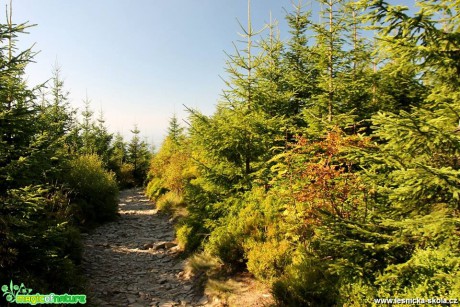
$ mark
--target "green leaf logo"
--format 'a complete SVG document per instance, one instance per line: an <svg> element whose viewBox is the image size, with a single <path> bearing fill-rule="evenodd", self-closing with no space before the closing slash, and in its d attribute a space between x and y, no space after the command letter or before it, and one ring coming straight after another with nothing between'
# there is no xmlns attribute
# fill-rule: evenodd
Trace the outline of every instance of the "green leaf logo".
<svg viewBox="0 0 460 307"><path fill-rule="evenodd" d="M12 279L10 282L9 288L8 285L4 285L0 288L3 292L3 296L7 296L5 298L8 302L12 303L16 302L16 296L22 294L29 294L33 290L29 288L26 288L22 282L20 286L18 285L14 285Z"/></svg>
<svg viewBox="0 0 460 307"><path fill-rule="evenodd" d="M1 289L4 293L3 292L3 296L7 296L6 297L7 302L13 303L15 302L15 298L16 296L14 292L15 288L16 287L20 288L17 286L14 286L12 280L10 282L10 286L4 285L1 288Z"/></svg>
<svg viewBox="0 0 460 307"><path fill-rule="evenodd" d="M6 300L9 302L14 302L15 301L12 295L10 294L9 294L6 296Z"/></svg>

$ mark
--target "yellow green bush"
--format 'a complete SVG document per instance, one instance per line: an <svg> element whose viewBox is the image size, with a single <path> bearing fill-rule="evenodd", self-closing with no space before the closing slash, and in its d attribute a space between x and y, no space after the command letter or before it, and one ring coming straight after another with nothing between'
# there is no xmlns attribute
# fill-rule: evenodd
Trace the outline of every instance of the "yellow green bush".
<svg viewBox="0 0 460 307"><path fill-rule="evenodd" d="M176 228L176 236L179 246L182 250L188 250L190 244L189 242L189 238L192 232L192 227L189 226L185 224L184 224L177 227Z"/></svg>
<svg viewBox="0 0 460 307"><path fill-rule="evenodd" d="M106 171L99 156L95 155L82 155L77 157L69 162L69 169L65 176L65 181L71 190L73 204L76 204L79 210L79 223L84 224L97 223L112 220L116 217L118 204L118 188L114 173Z"/></svg>
<svg viewBox="0 0 460 307"><path fill-rule="evenodd" d="M159 178L155 177L149 181L149 182L146 189L146 196L150 198L152 200L157 200L157 199L168 191L168 189L164 188L163 185L163 180Z"/></svg>
<svg viewBox="0 0 460 307"><path fill-rule="evenodd" d="M247 265L248 270L255 276L260 279L269 281L282 275L286 266L290 263L290 255L289 251L290 249L289 242L285 241L286 240L280 241L273 239L266 242L250 242L244 245L246 251Z"/></svg>
<svg viewBox="0 0 460 307"><path fill-rule="evenodd" d="M233 269L239 269L244 267L244 258L243 235L236 227L235 223L233 223L228 225L219 227L214 229L205 245L205 251L211 255L219 258Z"/></svg>
<svg viewBox="0 0 460 307"><path fill-rule="evenodd" d="M219 220L218 225L213 228L208 239L205 243L205 250L212 255L217 257L227 264L236 268L241 267L245 264L249 256L257 257L257 248L272 244L279 240L276 237L279 232L278 225L274 222L277 215L279 215L280 195L268 193L262 187L257 187L237 198L229 198L226 202L219 204L222 209L229 208L233 208L226 217ZM259 264L254 258L251 264L255 272L263 266L274 266L268 263L278 257L281 264L281 254L277 255L273 254L266 264L263 259ZM287 246L283 242L282 248L287 251ZM268 273L267 278L269 279L272 273ZM267 241L273 243L263 243Z"/></svg>
<svg viewBox="0 0 460 307"><path fill-rule="evenodd" d="M156 207L160 210L166 211L170 211L173 209L184 205L184 201L182 196L179 195L174 192L169 192L159 197L156 202Z"/></svg>
<svg viewBox="0 0 460 307"><path fill-rule="evenodd" d="M123 188L130 188L135 186L135 181L133 173L134 173L134 165L130 163L122 163L119 170L118 179L119 186Z"/></svg>
<svg viewBox="0 0 460 307"><path fill-rule="evenodd" d="M322 261L316 258L310 257L308 252L301 248L293 258L293 263L285 268L285 272L282 277L275 281L272 287L272 291L274 298L278 305L283 306L336 306L338 295L337 286L339 278L331 273L327 270L327 261Z"/></svg>

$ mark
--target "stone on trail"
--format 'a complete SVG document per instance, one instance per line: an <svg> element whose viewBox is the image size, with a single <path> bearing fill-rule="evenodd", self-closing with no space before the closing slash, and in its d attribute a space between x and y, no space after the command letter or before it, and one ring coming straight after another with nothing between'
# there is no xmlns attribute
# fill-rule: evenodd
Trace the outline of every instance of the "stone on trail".
<svg viewBox="0 0 460 307"><path fill-rule="evenodd" d="M176 306L176 302L172 301L164 301L166 302L161 302L157 305L160 307L169 307Z"/></svg>
<svg viewBox="0 0 460 307"><path fill-rule="evenodd" d="M177 244L173 242L170 242L164 241L162 242L156 243L154 247L152 247L156 250L163 249L168 249L177 246Z"/></svg>
<svg viewBox="0 0 460 307"><path fill-rule="evenodd" d="M197 305L194 299L193 288L189 281L185 281L177 276L183 276L183 263L176 260L175 253L180 250L174 241L174 226L167 222L168 216L154 211L154 205L145 198L140 190L134 190L121 191L119 208L120 218L116 221L102 225L92 232L83 236L85 249L83 259L84 271L88 278L88 302L101 306L177 306L183 303L193 306Z"/></svg>
<svg viewBox="0 0 460 307"><path fill-rule="evenodd" d="M199 305L204 305L208 303L208 299L207 296L203 296L197 303Z"/></svg>
<svg viewBox="0 0 460 307"><path fill-rule="evenodd" d="M128 296L127 299L129 304L132 304L136 302L136 297L132 296Z"/></svg>
<svg viewBox="0 0 460 307"><path fill-rule="evenodd" d="M168 282L168 280L163 278L163 279L158 280L159 285L160 284L164 284Z"/></svg>

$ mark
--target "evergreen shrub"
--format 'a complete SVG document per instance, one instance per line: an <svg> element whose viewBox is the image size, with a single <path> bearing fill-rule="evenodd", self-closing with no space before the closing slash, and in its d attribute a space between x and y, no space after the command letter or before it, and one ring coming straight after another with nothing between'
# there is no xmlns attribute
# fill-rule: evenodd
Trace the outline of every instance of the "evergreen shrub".
<svg viewBox="0 0 460 307"><path fill-rule="evenodd" d="M245 244L248 270L256 277L261 280L265 280L270 281L282 275L286 266L290 263L290 255L289 251L290 249L289 242L285 241L278 241L274 239L266 242L253 242Z"/></svg>
<svg viewBox="0 0 460 307"><path fill-rule="evenodd" d="M65 180L72 192L72 201L79 207L80 213L80 218L79 223L84 224L99 223L112 220L117 216L118 202L118 188L114 173L106 171L100 158L96 155L81 155L69 162L69 170L65 176Z"/></svg>
<svg viewBox="0 0 460 307"><path fill-rule="evenodd" d="M7 191L6 197L0 196L0 284L7 284L12 280L23 283L37 292L45 293L50 291L61 292L79 289L82 279L77 267L81 260L82 254L82 244L79 230L68 222L73 212L69 209L67 196L51 186L29 186L22 188Z"/></svg>
<svg viewBox="0 0 460 307"><path fill-rule="evenodd" d="M202 243L204 237L204 233L203 226L195 220L192 220L187 217L181 221L176 227L176 235L179 245L185 252L189 253L194 251L200 247Z"/></svg>
<svg viewBox="0 0 460 307"><path fill-rule="evenodd" d="M156 207L160 210L165 211L169 211L175 208L177 208L181 206L184 206L184 202L183 197L179 195L174 192L169 192L159 197L156 202Z"/></svg>
<svg viewBox="0 0 460 307"><path fill-rule="evenodd" d="M131 188L135 186L135 181L133 173L134 173L134 166L130 163L122 163L120 167L120 170L118 176L117 174L117 178L120 188Z"/></svg>
<svg viewBox="0 0 460 307"><path fill-rule="evenodd" d="M162 179L155 177L149 181L149 182L146 189L146 196L153 200L157 200L157 199L168 191L169 190L163 187L164 184Z"/></svg>
<svg viewBox="0 0 460 307"><path fill-rule="evenodd" d="M287 267L284 275L279 279L273 283L272 292L275 300L279 306L335 306L338 298L338 289L337 285L338 277L333 275L328 272L326 262L309 256L307 252L303 251L293 258L293 263Z"/></svg>
<svg viewBox="0 0 460 307"><path fill-rule="evenodd" d="M205 251L211 255L217 257L221 260L231 268L236 269L244 267L245 262L244 257L244 250L242 238L242 234L236 228L234 223L224 225L214 229L205 245Z"/></svg>

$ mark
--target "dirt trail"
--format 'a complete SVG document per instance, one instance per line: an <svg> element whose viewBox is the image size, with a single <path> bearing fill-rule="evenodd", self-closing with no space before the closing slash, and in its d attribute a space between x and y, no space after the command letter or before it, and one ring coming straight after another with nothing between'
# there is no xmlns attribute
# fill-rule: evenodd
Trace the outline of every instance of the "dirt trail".
<svg viewBox="0 0 460 307"><path fill-rule="evenodd" d="M120 218L116 221L102 225L84 238L85 251L83 261L84 269L89 281L88 290L88 303L93 306L201 306L207 304L207 298L201 294L197 294L193 280L185 280L183 269L184 262L176 257L178 250L174 243L174 233L172 224L168 221L168 217L159 213L143 194L141 190L134 189L121 192L119 207Z"/></svg>

